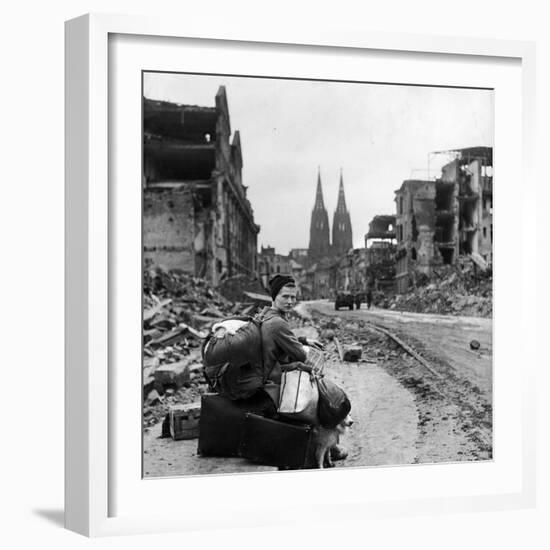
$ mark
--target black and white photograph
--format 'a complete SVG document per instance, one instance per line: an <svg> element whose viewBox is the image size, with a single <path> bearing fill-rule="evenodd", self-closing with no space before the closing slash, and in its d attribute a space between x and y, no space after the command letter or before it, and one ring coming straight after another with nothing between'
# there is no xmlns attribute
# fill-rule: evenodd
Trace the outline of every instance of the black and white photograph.
<svg viewBox="0 0 550 550"><path fill-rule="evenodd" d="M485 461L493 460L493 184L494 94L493 89L261 77L237 75L142 72L142 383L142 474L144 478Z"/></svg>

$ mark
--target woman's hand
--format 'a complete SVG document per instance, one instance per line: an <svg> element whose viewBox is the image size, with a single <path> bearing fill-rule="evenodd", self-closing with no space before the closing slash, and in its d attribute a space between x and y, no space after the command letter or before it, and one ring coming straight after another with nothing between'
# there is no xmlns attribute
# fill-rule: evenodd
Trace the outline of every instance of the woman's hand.
<svg viewBox="0 0 550 550"><path fill-rule="evenodd" d="M307 339L307 345L311 347L315 348L322 351L323 349L324 351L324 347L322 343L316 340L311 339Z"/></svg>

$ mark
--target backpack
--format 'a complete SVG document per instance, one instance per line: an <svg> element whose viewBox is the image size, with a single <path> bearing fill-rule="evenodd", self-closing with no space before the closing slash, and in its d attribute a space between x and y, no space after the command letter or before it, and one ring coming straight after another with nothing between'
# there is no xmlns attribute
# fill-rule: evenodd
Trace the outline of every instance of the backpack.
<svg viewBox="0 0 550 550"><path fill-rule="evenodd" d="M202 348L203 369L205 377L212 389L233 400L248 398L264 385L266 378L264 371L262 337L261 333L262 315L254 317L232 317L215 324L212 331L204 342Z"/></svg>
<svg viewBox="0 0 550 550"><path fill-rule="evenodd" d="M345 419L351 409L351 404L345 392L333 382L322 377L318 377L317 382L319 392L318 405L317 409L319 422L324 428L333 428Z"/></svg>

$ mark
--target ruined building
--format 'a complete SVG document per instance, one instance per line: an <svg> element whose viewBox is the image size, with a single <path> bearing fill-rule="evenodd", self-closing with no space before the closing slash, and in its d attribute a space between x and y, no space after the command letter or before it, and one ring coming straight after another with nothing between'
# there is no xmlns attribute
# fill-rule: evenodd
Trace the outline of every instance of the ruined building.
<svg viewBox="0 0 550 550"><path fill-rule="evenodd" d="M239 274L255 276L257 269L257 236L260 228L254 221L253 213L241 175L243 163L239 132L235 132L230 142L231 128L225 87L221 86L216 94L214 107L187 105L144 99L143 240L145 262L169 269L180 269L217 284L225 277Z"/></svg>
<svg viewBox="0 0 550 550"><path fill-rule="evenodd" d="M274 247L269 246L265 247L262 246L258 258L258 268L260 281L266 291L269 289L269 282L271 278L278 274L287 274L293 276L295 281L297 292L299 299L303 299L303 292L306 281L306 267L293 258L292 249L288 255L277 254ZM305 249L293 249L293 251Z"/></svg>
<svg viewBox="0 0 550 550"><path fill-rule="evenodd" d="M365 237L365 260L368 284L372 287L378 289L393 288L394 283L395 271L396 231L396 215L376 215L369 224L369 230Z"/></svg>
<svg viewBox="0 0 550 550"><path fill-rule="evenodd" d="M292 248L289 253L289 257L293 260L299 263L307 263L308 257L308 249L306 248Z"/></svg>
<svg viewBox="0 0 550 550"><path fill-rule="evenodd" d="M410 285L415 283L417 274L431 276L434 266L457 263L459 257L467 257L483 268L492 262L492 149L488 147L473 147L444 152L455 156L452 161L443 166L441 176L434 180L406 180L395 194L397 215L396 220L397 251L396 256L396 284L398 292L406 292Z"/></svg>
<svg viewBox="0 0 550 550"><path fill-rule="evenodd" d="M305 273L305 284L303 284L303 295L305 299L321 299L333 297L335 285L335 262L328 257L324 257L310 266Z"/></svg>
<svg viewBox="0 0 550 550"><path fill-rule="evenodd" d="M492 148L486 147L473 147L453 151L457 157L443 167L439 185L452 190L440 205L441 209L449 206L456 210L458 205L458 220L453 220L453 233L458 230L457 237L458 243L454 251L460 255L472 255L475 261L480 255L487 264L492 264L492 245L493 237L492 214L492 190L493 186L492 169ZM441 223L438 231L446 231L446 223Z"/></svg>
<svg viewBox="0 0 550 550"><path fill-rule="evenodd" d="M260 279L264 287L267 289L269 280L276 274L292 274L291 261L290 257L275 253L275 248L270 246L264 247L262 246L259 254L258 263L258 268Z"/></svg>
<svg viewBox="0 0 550 550"><path fill-rule="evenodd" d="M316 197L314 206L311 217L309 249L308 257L310 262L314 262L319 259L330 255L330 234L329 229L328 214L324 204L321 182L320 171L318 174Z"/></svg>
<svg viewBox="0 0 550 550"><path fill-rule="evenodd" d="M340 178L338 200L336 209L334 213L332 231L332 254L335 256L339 256L348 252L353 247L352 230L350 216L346 206L345 196L343 182L343 176L341 171Z"/></svg>
<svg viewBox="0 0 550 550"><path fill-rule="evenodd" d="M342 255L338 259L332 266L332 276L335 292L346 291L356 293L362 293L366 291L369 283L368 278L368 272L366 262L366 248L358 248L356 249L349 249L346 254Z"/></svg>

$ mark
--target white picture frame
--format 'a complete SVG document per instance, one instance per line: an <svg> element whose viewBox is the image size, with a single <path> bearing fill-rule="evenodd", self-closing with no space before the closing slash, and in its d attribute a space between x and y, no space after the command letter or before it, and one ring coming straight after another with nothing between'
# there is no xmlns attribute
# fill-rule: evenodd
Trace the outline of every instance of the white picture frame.
<svg viewBox="0 0 550 550"><path fill-rule="evenodd" d="M285 28L226 29L221 21L204 28L163 18L104 15L88 15L66 22L66 492L66 528L90 536L143 533L280 523L300 520L317 521L429 513L510 509L535 505L535 350L527 322L536 301L521 266L508 266L504 243L534 257L529 239L503 223L514 204L513 180L526 187L533 173L534 128L535 48L531 42L389 34L341 29ZM140 241L135 229L140 212L122 213L119 200L126 189L111 184L136 158L135 130L124 128L125 115L111 110L122 85L130 87L129 109L136 101L134 86L124 75L135 75L138 68L169 70L171 50L192 40L194 54L174 62L193 72L201 65L201 43L211 50L247 47L250 56L235 55L236 62L257 72L265 52L271 52L265 70L269 72L283 56L319 55L336 56L384 55L386 64L407 83L414 77L402 67L407 58L418 65L435 63L442 71L422 81L440 85L481 84L487 67L493 67L496 76L495 177L504 183L497 192L495 223L495 459L489 463L451 465L435 465L324 472L322 493L317 484L319 472L287 473L259 475L140 480L133 464L121 471L120 462L132 457L139 444L140 427L132 424L141 411L125 415L141 397L139 385L125 391L116 379L119 352L140 338L140 303L131 303L136 281L129 284L130 294L118 284L140 263ZM176 514L157 505L159 495L184 487L193 498L193 509L186 510L182 500ZM283 505L283 494L298 487L309 492L312 504L308 510ZM165 62L154 68L155 58L145 59L145 41L156 39ZM333 498L340 487L338 501L350 504L343 510L332 510L328 516L323 507L323 493ZM517 351L510 348L510 318L521 327ZM270 491L271 504L258 506L249 497L259 490ZM205 515L201 494L218 490L218 497ZM511 288L518 296L515 304L501 306ZM121 128L131 138L111 148ZM519 216L527 214L527 198L521 196ZM122 300L128 307L128 322L121 323ZM521 371L512 369L520 351L523 359ZM464 473L471 483L451 486ZM499 150L508 170L499 172ZM242 495L235 500L228 497L238 487ZM324 71L335 70L335 60L325 65ZM519 135L506 136L509 124ZM304 66L286 68L299 75ZM362 482L369 491L353 491ZM463 75L469 65L471 69L468 83ZM141 172L138 164L130 174ZM124 431L128 419L132 427Z"/></svg>

